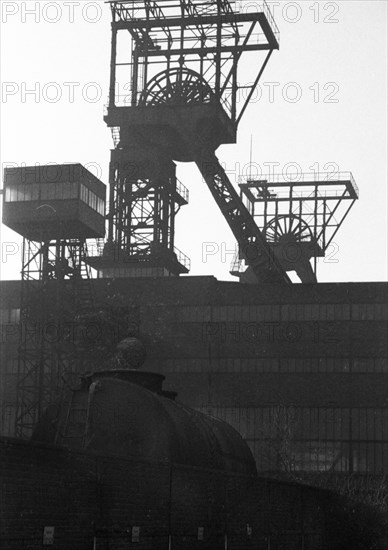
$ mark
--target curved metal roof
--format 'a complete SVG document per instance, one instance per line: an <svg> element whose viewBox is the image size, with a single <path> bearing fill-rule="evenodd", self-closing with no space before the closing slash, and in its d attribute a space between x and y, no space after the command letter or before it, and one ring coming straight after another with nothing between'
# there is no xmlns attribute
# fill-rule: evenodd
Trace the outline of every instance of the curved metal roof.
<svg viewBox="0 0 388 550"><path fill-rule="evenodd" d="M156 392L132 382L115 377L109 377L107 372L101 377L94 376L90 385L74 392L67 404L62 406L59 414L57 434L54 436L52 411L48 412L36 429L33 438L76 448L95 451L116 456L177 463L189 466L214 469L249 475L256 475L256 466L249 448L237 431L225 422L186 407L163 395L163 391Z"/></svg>

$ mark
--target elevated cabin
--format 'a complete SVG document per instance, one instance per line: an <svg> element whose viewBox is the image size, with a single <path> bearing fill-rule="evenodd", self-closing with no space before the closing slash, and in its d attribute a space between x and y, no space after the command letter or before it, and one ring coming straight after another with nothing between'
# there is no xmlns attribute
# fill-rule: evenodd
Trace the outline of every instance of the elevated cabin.
<svg viewBox="0 0 388 550"><path fill-rule="evenodd" d="M6 168L4 174L3 217L4 224L24 237L33 241L44 241L48 239L79 239L105 237L105 227L106 186L95 176L81 164L63 164L26 167Z"/></svg>

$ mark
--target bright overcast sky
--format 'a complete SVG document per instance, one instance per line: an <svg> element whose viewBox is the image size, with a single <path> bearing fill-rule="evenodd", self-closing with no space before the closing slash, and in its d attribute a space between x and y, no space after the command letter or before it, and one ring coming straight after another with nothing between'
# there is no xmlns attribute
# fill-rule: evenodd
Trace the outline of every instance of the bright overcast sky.
<svg viewBox="0 0 388 550"><path fill-rule="evenodd" d="M261 80L261 97L250 104L240 125L237 145L222 146L217 152L234 184L249 162L251 134L253 141L252 161L266 172L270 163L276 163L275 173L280 173L288 163L296 163L304 173L319 167L323 172L327 163L335 163L341 171L352 171L360 191L360 197L335 238L336 245L330 252L329 261L319 261L318 276L321 281L380 281L387 277L387 0L320 2L306 1L299 2L269 2L280 30L280 49L273 54ZM20 164L79 162L90 167L106 184L112 142L110 133L102 118L108 92L110 52L110 9L104 2L35 2L2 2L1 45L1 165ZM191 190L190 204L182 209L177 218L176 245L192 259L192 275L214 275L221 279L231 279L229 268L235 241L195 166L191 164L178 164L178 178ZM2 280L20 278L20 236L1 226L1 276ZM203 261L203 243L214 243L219 252ZM301 98L293 102L292 85ZM252 81L256 73L255 67L245 80ZM249 0L244 4L254 8L256 2ZM273 88L273 99L268 93Z"/></svg>

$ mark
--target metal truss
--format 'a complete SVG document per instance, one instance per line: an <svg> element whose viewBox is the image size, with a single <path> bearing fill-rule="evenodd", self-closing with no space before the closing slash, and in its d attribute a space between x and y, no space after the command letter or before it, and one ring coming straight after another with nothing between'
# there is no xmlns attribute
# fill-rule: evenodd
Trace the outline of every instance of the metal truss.
<svg viewBox="0 0 388 550"><path fill-rule="evenodd" d="M111 256L111 260L123 267L130 267L130 263L149 263L153 261L171 269L183 273L188 271L189 260L181 252L176 250L174 245L175 217L181 207L189 202L189 192L175 176L175 164L171 161L155 164L156 152L154 157L150 154L149 161L136 163L136 153L130 149L125 161L117 160L113 150L110 168L110 200L111 210L109 214L108 242L101 256L101 262L96 264L96 268ZM133 157L133 163L127 160ZM136 175L133 168L136 164ZM178 256L183 262L179 261Z"/></svg>
<svg viewBox="0 0 388 550"><path fill-rule="evenodd" d="M357 186L351 172L330 172L320 173L291 174L288 179L279 175L261 176L259 180L251 177L245 178L240 178L240 196L267 242L274 248L283 242L290 245L294 243L300 247L309 248L309 257L314 259L313 272L316 277L317 265L317 258L325 255L333 240L359 195ZM241 259L233 267L236 274L241 270Z"/></svg>
<svg viewBox="0 0 388 550"><path fill-rule="evenodd" d="M289 282L289 279L273 254L269 245L266 241L251 215L242 202L237 192L232 185L214 153L203 150L199 156L196 162L216 202L227 221L238 243L241 255L250 266L259 282Z"/></svg>
<svg viewBox="0 0 388 550"><path fill-rule="evenodd" d="M213 150L221 143L234 141L237 127L243 115L274 49L279 48L279 32L265 1L261 1L254 12L238 12L235 5L227 0L116 0L110 2L112 14L112 43L109 103L105 120L112 129L116 151L120 151L121 158L135 158L134 148L140 150L135 136L144 136L152 163L152 153L147 142L153 140L162 127L171 126L169 131L156 147L167 160L193 160L197 163L210 190L244 252L244 256L261 281L288 281L288 276L282 270L216 158ZM140 171L137 181L127 181L123 161L110 177L111 187L108 246L115 246L114 256L117 262L119 255L135 260L153 256L157 244L172 252L174 235L174 206L171 202L171 185L167 177L163 177L163 181L147 176L147 169ZM190 105L194 108L207 105L209 110L197 127L204 129L208 117L210 125L201 137L191 122ZM240 82L244 69L258 68L255 77L248 82ZM175 127L168 114L168 109L181 107ZM212 125L215 120L221 125L214 133L220 136L212 143ZM122 95L121 82L130 83L130 89ZM154 107L160 110L148 115ZM123 39L128 43L123 51Z"/></svg>
<svg viewBox="0 0 388 550"><path fill-rule="evenodd" d="M111 76L109 107L128 106L137 106L148 82L160 72L169 71L174 68L184 68L193 70L209 84L215 96L236 126L241 119L273 50L279 48L279 32L266 2L259 2L257 11L245 13L236 11L235 6L227 0L168 0L164 1L138 0L110 1L113 21ZM117 33L121 30L128 30L132 41L127 61L117 62ZM244 65L249 66L261 67L256 78L249 82L240 82L238 68ZM130 93L124 93L120 88L120 81L126 82L130 79L131 85ZM261 52L267 52L263 58Z"/></svg>
<svg viewBox="0 0 388 550"><path fill-rule="evenodd" d="M59 397L64 384L72 384L79 374L81 358L77 350L76 319L93 309L93 298L91 286L89 282L89 269L86 264L86 245L84 241L72 240L61 240L39 243L24 239L23 246L22 286L20 324L20 347L18 357L17 396L17 408L15 432L17 437L29 437L43 411Z"/></svg>

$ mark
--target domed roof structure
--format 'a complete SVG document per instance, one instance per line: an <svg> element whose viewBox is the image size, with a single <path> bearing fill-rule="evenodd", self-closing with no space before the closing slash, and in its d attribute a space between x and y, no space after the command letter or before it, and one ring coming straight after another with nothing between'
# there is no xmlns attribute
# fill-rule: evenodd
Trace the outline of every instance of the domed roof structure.
<svg viewBox="0 0 388 550"><path fill-rule="evenodd" d="M33 435L34 439L81 449L122 457L169 462L191 466L252 475L256 475L256 466L249 448L237 431L223 421L188 408L176 402L174 392L165 392L162 388L164 375L131 370L115 370L95 373L88 378L82 388L73 392L59 410L56 421L52 410L48 411L39 424Z"/></svg>

